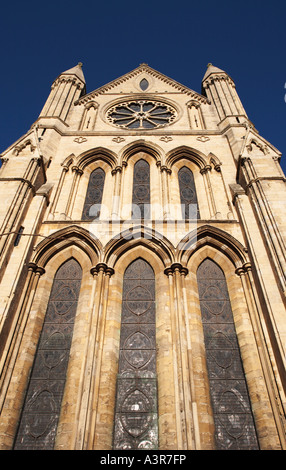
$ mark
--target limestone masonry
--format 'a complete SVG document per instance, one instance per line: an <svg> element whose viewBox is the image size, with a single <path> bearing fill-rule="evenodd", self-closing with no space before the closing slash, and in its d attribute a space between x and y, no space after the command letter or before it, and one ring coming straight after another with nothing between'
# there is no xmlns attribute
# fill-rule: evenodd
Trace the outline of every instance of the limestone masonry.
<svg viewBox="0 0 286 470"><path fill-rule="evenodd" d="M280 152L260 135L248 117L237 93L233 79L224 71L209 63L202 81L201 93L194 91L144 64L90 93L86 93L82 63L57 76L39 117L27 133L10 146L1 156L0 183L0 352L0 449L110 450L114 449L207 450L248 449L285 450L286 328L286 192L285 177L280 166Z"/></svg>

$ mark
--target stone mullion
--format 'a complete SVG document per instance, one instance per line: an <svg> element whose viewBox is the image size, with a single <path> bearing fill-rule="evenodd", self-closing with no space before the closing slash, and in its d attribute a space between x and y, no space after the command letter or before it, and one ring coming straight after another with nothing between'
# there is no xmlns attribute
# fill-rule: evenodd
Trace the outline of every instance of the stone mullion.
<svg viewBox="0 0 286 470"><path fill-rule="evenodd" d="M172 341L173 363L174 390L176 423L177 447L178 451L179 450L183 449L183 432L181 418L181 406L179 380L179 374L180 366L179 362L180 354L178 346L177 328L175 310L175 304L173 270L169 267L164 273L168 275L169 285L170 302L171 316L171 331Z"/></svg>
<svg viewBox="0 0 286 470"><path fill-rule="evenodd" d="M86 426L84 434L83 444L82 448L86 450L92 450L94 445L95 437L95 430L97 415L98 398L100 377L103 345L104 341L105 326L109 281L109 279L113 271L103 263L99 263L96 267L98 274L96 293L94 298L97 299L96 311L91 329L91 335L89 343L89 356L87 360L87 369L88 380L86 386L87 400L87 407Z"/></svg>
<svg viewBox="0 0 286 470"><path fill-rule="evenodd" d="M102 297L102 310L101 321L99 329L98 341L97 354L97 359L95 381L95 386L94 388L92 409L93 411L91 423L91 427L94 431L91 437L90 442L90 448L101 450L101 445L97 441L97 424L99 420L98 414L100 410L98 409L100 390L101 372L103 352L104 341L106 336L105 332L106 324L106 319L108 299L110 278L114 273L114 269L106 267L105 270L104 283Z"/></svg>
<svg viewBox="0 0 286 470"><path fill-rule="evenodd" d="M190 328L188 318L188 308L187 295L185 281L185 277L187 273L187 269L183 269L181 274L182 284L183 297L184 307L184 317L185 323L184 323L186 334L187 343L188 359L188 365L190 386L192 411L193 429L192 428L194 444L193 445L195 450L200 450L201 448L198 415L196 392L194 375L193 358L192 347L190 335Z"/></svg>
<svg viewBox="0 0 286 470"><path fill-rule="evenodd" d="M191 404L191 397L189 380L188 361L188 357L186 353L186 348L187 340L185 334L185 324L183 310L183 301L182 303L183 296L181 278L181 273L185 273L185 269L179 263L175 263L172 267L174 272L176 298L177 314L177 326L179 345L179 355L181 382L182 406L182 411L181 418L182 416L184 434L183 445L185 449L193 449L194 445L193 438L193 422Z"/></svg>
<svg viewBox="0 0 286 470"><path fill-rule="evenodd" d="M83 395L81 402L83 405L83 410L81 409L82 418L83 420L82 429L79 430L78 434L82 441L79 448L82 450L86 450L90 449L89 444L93 439L93 433L90 438L91 430L90 425L92 414L92 407L94 384L94 378L96 365L95 363L97 354L96 345L98 341L100 322L100 318L101 300L103 288L103 278L105 267L105 265L101 264L91 270L92 274L96 277L96 285L94 297L94 305L92 311L92 315L88 338L87 342L88 346L88 354L86 361L84 376Z"/></svg>
<svg viewBox="0 0 286 470"><path fill-rule="evenodd" d="M120 197L121 184L122 172L122 167L118 166L113 170L112 171L112 175L116 176L115 177L114 190L113 194L112 209L112 218L119 218Z"/></svg>
<svg viewBox="0 0 286 470"><path fill-rule="evenodd" d="M90 297L88 325L87 339L85 348L84 361L81 371L80 384L80 388L78 396L78 402L76 412L76 426L74 429L74 435L72 441L74 450L82 450L84 446L84 439L85 437L89 395L90 385L90 380L92 367L92 363L94 356L94 351L95 335L97 330L98 314L98 305L97 300L100 296L100 282L98 282L98 272L96 268L94 268L90 271L93 276L92 292Z"/></svg>
<svg viewBox="0 0 286 470"><path fill-rule="evenodd" d="M266 344L260 318L261 312L259 312L259 303L257 303L255 292L254 281L252 275L252 271L250 263L246 263L243 267L237 268L236 273L240 278L249 314L256 343L258 356L260 360L261 368L263 372L263 376L267 390L269 399L282 449L286 450L286 437L285 418L283 418L283 406L279 398L279 393L276 386L276 382L271 371L271 360L267 351ZM261 437L261 441L265 440L264 433L265 427L266 425L259 415L259 410L257 410L256 417L256 426ZM248 381L248 386L251 392L252 385L251 380ZM267 404L265 404L262 410L266 410ZM263 398L262 393L261 394L260 403ZM267 448L267 443L265 444Z"/></svg>
<svg viewBox="0 0 286 470"><path fill-rule="evenodd" d="M167 220L170 216L170 212L169 214L170 208L169 190L168 185L168 174L171 173L171 169L170 171L166 166L161 166L160 168L162 193L163 211L163 216L164 220Z"/></svg>
<svg viewBox="0 0 286 470"><path fill-rule="evenodd" d="M119 197L119 216L121 219L124 207L123 204L124 200L123 199L123 195L124 193L123 188L126 187L126 173L128 173L126 169L127 167L127 162L122 162L121 181ZM131 203L129 200L128 203L130 202L130 213L131 215L132 197L132 188L131 191ZM125 219L127 218L125 212Z"/></svg>

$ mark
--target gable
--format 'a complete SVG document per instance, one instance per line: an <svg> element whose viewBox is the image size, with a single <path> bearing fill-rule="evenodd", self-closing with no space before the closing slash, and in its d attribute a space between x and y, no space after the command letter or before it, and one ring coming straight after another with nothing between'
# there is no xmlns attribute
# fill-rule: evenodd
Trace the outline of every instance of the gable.
<svg viewBox="0 0 286 470"><path fill-rule="evenodd" d="M182 93L201 102L205 103L209 102L206 97L194 91L174 80L148 66L147 64L142 64L132 71L85 95L80 98L76 104L81 104L92 100L99 95L108 94L132 94L149 93L153 94L176 93Z"/></svg>

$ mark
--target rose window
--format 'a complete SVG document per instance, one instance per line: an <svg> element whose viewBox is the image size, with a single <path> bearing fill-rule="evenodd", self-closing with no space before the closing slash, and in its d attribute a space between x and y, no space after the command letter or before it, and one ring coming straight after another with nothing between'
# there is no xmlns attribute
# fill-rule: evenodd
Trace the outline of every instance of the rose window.
<svg viewBox="0 0 286 470"><path fill-rule="evenodd" d="M147 100L134 100L116 105L109 109L107 113L107 119L112 124L123 128L134 129L150 129L162 127L172 123L175 119L177 115L176 111L172 106L159 102Z"/></svg>

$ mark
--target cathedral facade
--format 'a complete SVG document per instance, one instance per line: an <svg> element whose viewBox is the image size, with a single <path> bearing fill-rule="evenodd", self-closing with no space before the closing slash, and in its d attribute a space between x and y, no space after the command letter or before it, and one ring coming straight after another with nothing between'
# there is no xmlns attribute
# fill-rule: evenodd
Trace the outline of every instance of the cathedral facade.
<svg viewBox="0 0 286 470"><path fill-rule="evenodd" d="M232 79L226 72L209 63L198 93L144 64L88 94L81 63L56 77L40 115L29 131L1 154L0 185L1 204L0 273L0 450L114 450L148 449L171 450L284 450L286 446L285 400L286 382L286 234L285 215L286 193L285 177L279 163L281 153L260 135L247 116Z"/></svg>

